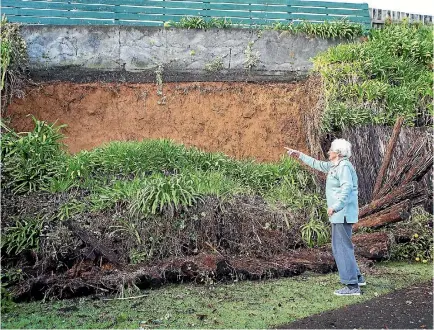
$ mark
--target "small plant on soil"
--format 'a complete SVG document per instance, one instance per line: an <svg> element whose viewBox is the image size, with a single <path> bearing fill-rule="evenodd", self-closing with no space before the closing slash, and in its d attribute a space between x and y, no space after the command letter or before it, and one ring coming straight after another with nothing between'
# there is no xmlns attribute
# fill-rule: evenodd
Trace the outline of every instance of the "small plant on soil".
<svg viewBox="0 0 434 330"><path fill-rule="evenodd" d="M224 67L223 61L221 57L217 57L217 58L210 62L205 65L205 70L209 72L214 73L221 71Z"/></svg>
<svg viewBox="0 0 434 330"><path fill-rule="evenodd" d="M227 28L232 27L231 19L221 18L217 18L205 19L202 17L186 16L188 17L182 17L179 22L171 21L164 23L165 27L187 28L188 29L200 29L221 28Z"/></svg>
<svg viewBox="0 0 434 330"><path fill-rule="evenodd" d="M260 56L259 52L258 51L254 52L252 48L254 44L254 42L253 41L249 41L249 42L245 51L244 50L245 55L244 68L250 71L252 68L257 66L259 62Z"/></svg>

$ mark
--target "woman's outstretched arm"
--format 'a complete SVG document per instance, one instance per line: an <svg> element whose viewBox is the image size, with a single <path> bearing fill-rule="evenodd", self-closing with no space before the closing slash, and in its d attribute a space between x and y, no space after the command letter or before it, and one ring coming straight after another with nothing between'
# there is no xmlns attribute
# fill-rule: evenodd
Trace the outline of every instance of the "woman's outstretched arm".
<svg viewBox="0 0 434 330"><path fill-rule="evenodd" d="M331 164L330 162L322 161L320 161L312 157L308 156L304 154L299 151L285 147L287 151L288 156L299 159L306 164L311 167L322 172L326 173L330 170Z"/></svg>

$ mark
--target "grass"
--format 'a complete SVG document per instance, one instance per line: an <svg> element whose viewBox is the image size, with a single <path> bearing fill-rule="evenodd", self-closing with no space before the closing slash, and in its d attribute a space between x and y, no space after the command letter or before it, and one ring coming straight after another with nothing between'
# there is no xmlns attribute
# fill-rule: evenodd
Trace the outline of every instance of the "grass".
<svg viewBox="0 0 434 330"><path fill-rule="evenodd" d="M337 274L320 275L308 273L297 277L257 282L244 282L201 286L189 284L169 286L159 289L142 292L146 297L128 300L97 300L85 299L67 300L47 303L35 302L18 304L14 311L2 315L1 328L138 328L140 320L144 322L148 328L266 328L287 323L314 314L343 307L349 304L362 302L390 292L397 289L432 280L433 276L432 264L386 263L376 265L367 276L368 285L364 289L363 296L346 298L334 296L331 292L339 287Z"/></svg>

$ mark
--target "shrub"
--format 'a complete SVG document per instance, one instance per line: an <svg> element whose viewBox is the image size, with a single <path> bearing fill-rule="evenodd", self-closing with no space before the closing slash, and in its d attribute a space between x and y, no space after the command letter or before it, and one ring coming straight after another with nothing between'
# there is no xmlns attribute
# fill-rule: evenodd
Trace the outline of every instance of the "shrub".
<svg viewBox="0 0 434 330"><path fill-rule="evenodd" d="M327 132L340 130L346 126L365 124L372 124L393 125L398 116L404 116L406 125L428 125L432 123L433 107L432 75L433 39L432 29L428 26L412 25L404 22L399 24L387 25L384 29L371 31L365 42L355 42L332 47L314 58L314 70L320 73L323 81L326 105L322 123L322 129Z"/></svg>
<svg viewBox="0 0 434 330"><path fill-rule="evenodd" d="M391 254L391 259L396 260L407 260L421 262L425 261L425 262L433 260L433 244L432 221L432 216L421 208L416 208L412 210L411 217L406 221L397 224L393 227L393 231L398 234L402 232L406 236L412 236L408 241L392 245Z"/></svg>

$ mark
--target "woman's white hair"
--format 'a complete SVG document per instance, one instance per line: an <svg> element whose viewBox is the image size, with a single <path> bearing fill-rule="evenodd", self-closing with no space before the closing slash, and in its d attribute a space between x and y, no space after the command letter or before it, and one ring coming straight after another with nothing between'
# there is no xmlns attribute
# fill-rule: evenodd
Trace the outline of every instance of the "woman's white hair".
<svg viewBox="0 0 434 330"><path fill-rule="evenodd" d="M332 143L330 149L330 150L339 154L340 156L345 157L351 157L351 143L344 139L334 139Z"/></svg>

